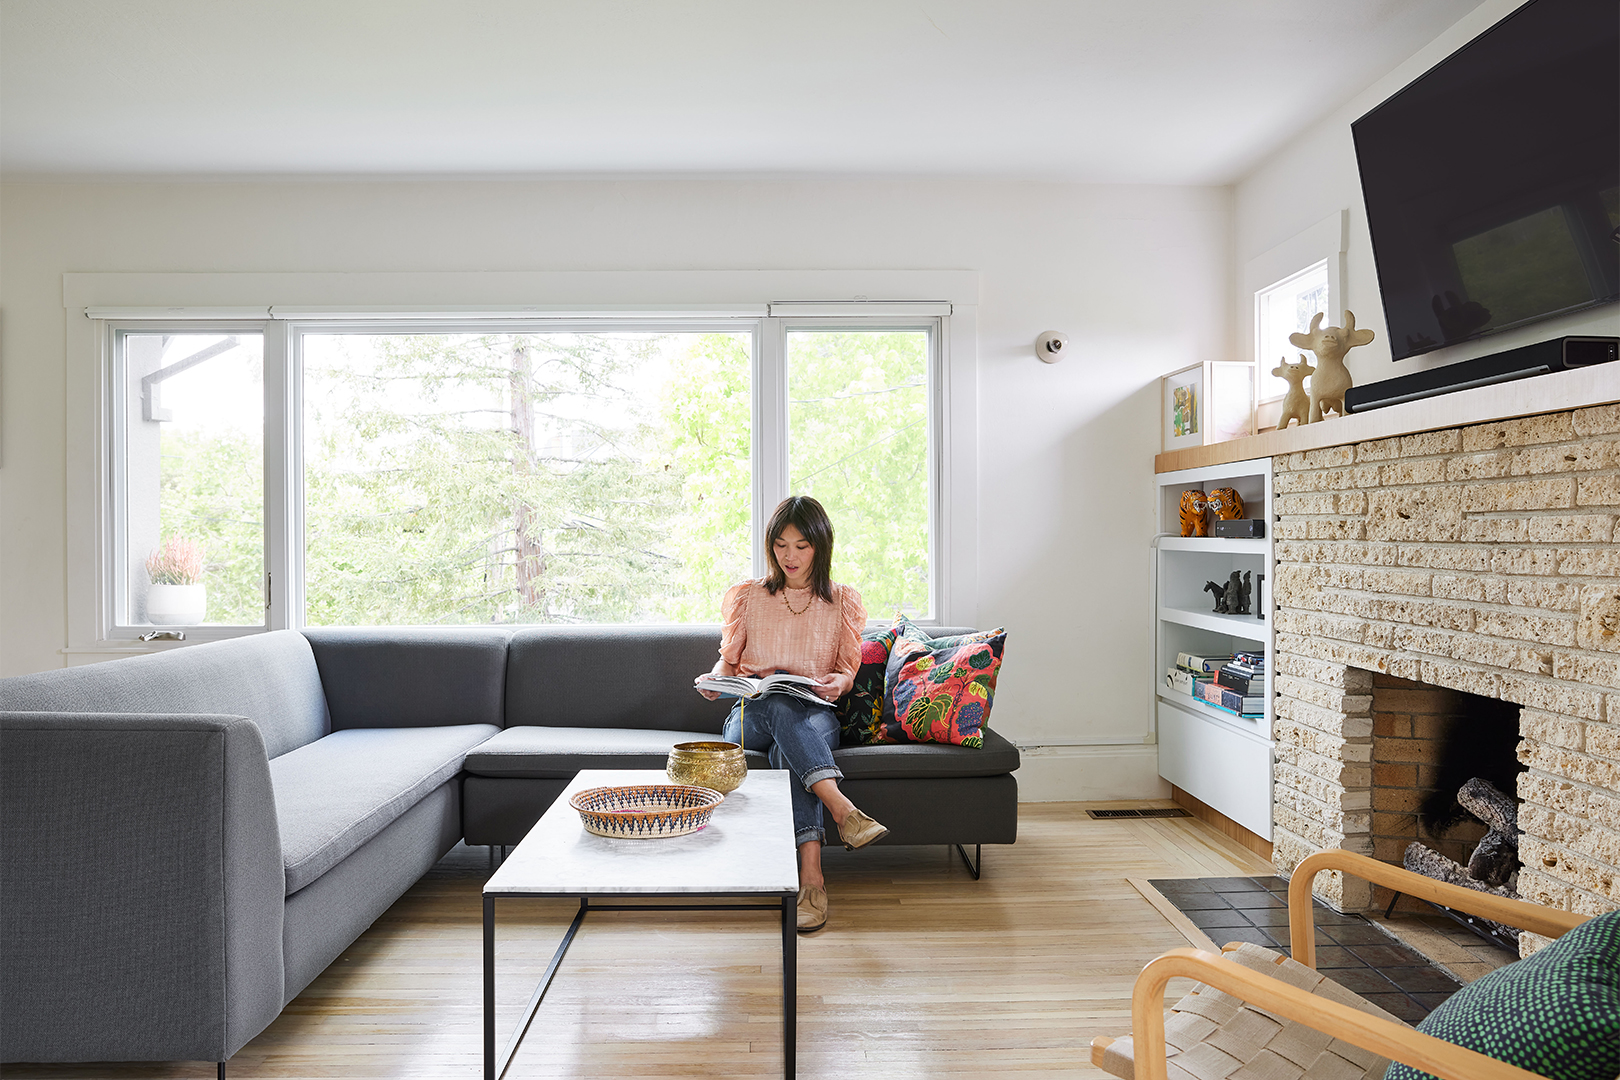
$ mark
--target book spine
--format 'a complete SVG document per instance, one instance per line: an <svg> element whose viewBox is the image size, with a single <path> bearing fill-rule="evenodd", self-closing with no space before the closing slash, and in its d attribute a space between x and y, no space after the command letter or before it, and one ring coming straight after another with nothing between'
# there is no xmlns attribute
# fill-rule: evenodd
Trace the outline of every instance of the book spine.
<svg viewBox="0 0 1620 1080"><path fill-rule="evenodd" d="M1190 671L1201 673L1212 673L1224 664L1228 663L1232 658L1228 656L1204 656L1182 652L1177 655L1177 666Z"/></svg>
<svg viewBox="0 0 1620 1080"><path fill-rule="evenodd" d="M1259 709L1252 712L1240 712L1218 704L1200 699L1200 704L1238 718L1248 720L1259 719L1263 714Z"/></svg>
<svg viewBox="0 0 1620 1080"><path fill-rule="evenodd" d="M1201 683L1208 681L1208 677L1198 676L1178 668L1167 672L1167 682L1170 687L1177 692L1191 696L1195 694L1196 687Z"/></svg>
<svg viewBox="0 0 1620 1080"><path fill-rule="evenodd" d="M1261 697L1265 694L1266 684L1264 676L1251 676L1223 669L1214 676L1217 683L1240 694L1253 697Z"/></svg>
<svg viewBox="0 0 1620 1080"><path fill-rule="evenodd" d="M1208 702L1244 715L1262 713L1264 706L1263 698L1247 696L1213 682L1200 685L1197 692L1198 696Z"/></svg>

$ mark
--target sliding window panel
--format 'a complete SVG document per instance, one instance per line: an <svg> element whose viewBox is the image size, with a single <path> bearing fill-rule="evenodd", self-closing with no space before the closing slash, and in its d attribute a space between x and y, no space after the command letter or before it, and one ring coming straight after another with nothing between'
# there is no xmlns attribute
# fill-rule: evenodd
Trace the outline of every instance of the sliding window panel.
<svg viewBox="0 0 1620 1080"><path fill-rule="evenodd" d="M115 558L112 569L112 637L125 636L170 627L258 628L265 626L265 452L264 337L261 329L189 328L182 330L147 328L113 331L115 447L112 490Z"/></svg>
<svg viewBox="0 0 1620 1080"><path fill-rule="evenodd" d="M870 617L884 620L898 612L920 621L933 617L932 508L936 502L932 395L938 327L871 330L789 328L784 349L788 403L788 452L790 493L814 496L827 510L835 530L833 578L860 591Z"/></svg>
<svg viewBox="0 0 1620 1080"><path fill-rule="evenodd" d="M560 328L385 332L307 327L297 332L303 391L302 435L304 623L310 625L715 622L722 590L750 570L750 377L753 334L750 329L711 332Z"/></svg>

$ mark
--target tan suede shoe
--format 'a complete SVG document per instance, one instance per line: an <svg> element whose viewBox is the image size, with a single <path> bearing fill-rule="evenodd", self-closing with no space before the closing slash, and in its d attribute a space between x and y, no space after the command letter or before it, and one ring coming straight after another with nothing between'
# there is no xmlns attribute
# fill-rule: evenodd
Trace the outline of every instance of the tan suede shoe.
<svg viewBox="0 0 1620 1080"><path fill-rule="evenodd" d="M852 809L838 829L846 849L853 850L866 846L888 834L889 830L858 809Z"/></svg>
<svg viewBox="0 0 1620 1080"><path fill-rule="evenodd" d="M826 924L828 917L828 897L823 887L807 886L799 890L797 900L797 928L799 932L806 933L821 929Z"/></svg>

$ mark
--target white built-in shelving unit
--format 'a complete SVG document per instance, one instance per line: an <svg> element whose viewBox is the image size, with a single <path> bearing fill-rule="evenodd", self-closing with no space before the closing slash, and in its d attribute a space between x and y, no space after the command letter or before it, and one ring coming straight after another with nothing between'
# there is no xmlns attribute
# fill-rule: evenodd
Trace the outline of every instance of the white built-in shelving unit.
<svg viewBox="0 0 1620 1080"><path fill-rule="evenodd" d="M1275 676L1272 666L1273 501L1270 457L1157 474L1160 537L1155 542L1155 668L1152 681L1158 732L1160 776L1266 840L1271 840L1272 728ZM1267 658L1266 704L1263 716L1245 719L1168 688L1163 679L1179 653L1226 654L1241 651L1263 651ZM1266 521L1266 537L1253 539L1180 536L1180 494L1192 488L1208 492L1221 487L1234 487L1245 502L1244 517ZM1225 585L1233 571L1249 571L1255 583L1251 615L1216 614L1207 580Z"/></svg>

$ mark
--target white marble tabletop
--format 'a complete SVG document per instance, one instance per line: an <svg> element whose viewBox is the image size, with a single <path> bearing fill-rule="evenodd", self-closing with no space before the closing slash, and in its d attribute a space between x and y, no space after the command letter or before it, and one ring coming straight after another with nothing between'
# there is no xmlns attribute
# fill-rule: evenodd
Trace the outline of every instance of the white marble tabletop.
<svg viewBox="0 0 1620 1080"><path fill-rule="evenodd" d="M718 806L705 829L678 837L637 839L608 838L587 832L569 799L580 790L604 786L671 783L663 770L584 770L579 773L483 887L484 894L556 896L796 893L799 884L787 770L755 770Z"/></svg>

